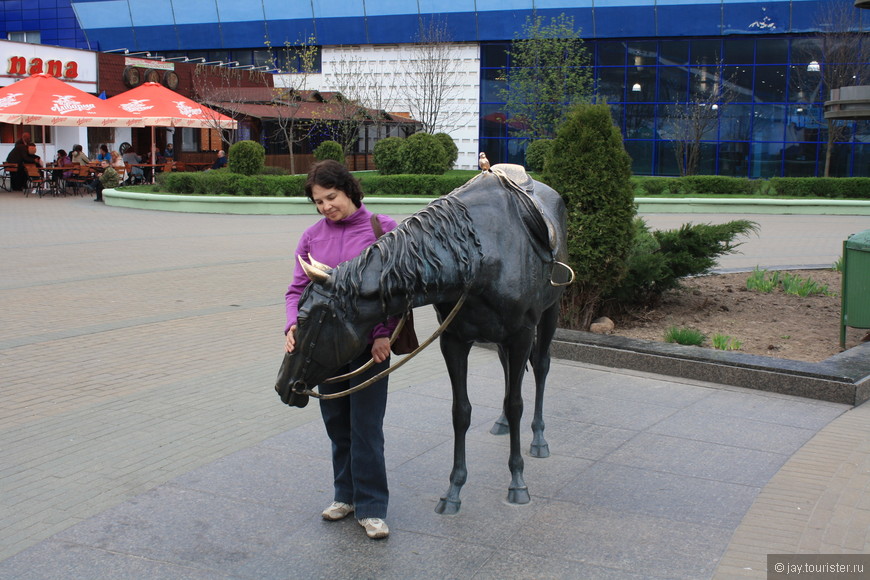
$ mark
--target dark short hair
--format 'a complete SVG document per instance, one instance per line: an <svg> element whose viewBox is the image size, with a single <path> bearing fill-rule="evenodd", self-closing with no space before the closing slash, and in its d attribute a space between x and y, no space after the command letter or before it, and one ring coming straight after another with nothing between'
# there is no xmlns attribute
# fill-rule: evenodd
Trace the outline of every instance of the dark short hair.
<svg viewBox="0 0 870 580"><path fill-rule="evenodd" d="M312 186L317 185L329 189L336 189L345 193L351 200L357 208L361 207L361 203L364 196L360 183L344 165L334 160L324 160L314 164L309 171L305 187L305 192L309 200L313 201Z"/></svg>
<svg viewBox="0 0 870 580"><path fill-rule="evenodd" d="M57 150L57 155L60 156L66 156L67 154L65 150L61 149Z"/></svg>

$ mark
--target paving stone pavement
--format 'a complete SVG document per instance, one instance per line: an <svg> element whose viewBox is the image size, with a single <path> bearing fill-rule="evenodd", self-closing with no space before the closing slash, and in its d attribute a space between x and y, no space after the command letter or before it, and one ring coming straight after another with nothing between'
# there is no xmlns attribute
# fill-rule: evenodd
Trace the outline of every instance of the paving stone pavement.
<svg viewBox="0 0 870 580"><path fill-rule="evenodd" d="M0 395L0 578L235 578L764 578L767 553L866 553L870 503L863 494L870 479L870 406L848 406L558 361L552 367L546 404L550 459L526 458L526 478L534 501L525 507L504 502L508 480L506 439L488 435L501 401L501 369L492 350L473 348L471 364L474 412L468 447L470 474L459 515L446 517L432 511L448 480L452 445L449 383L437 347L430 348L391 377L391 395L386 422L388 468L391 484L390 539L373 543L354 522L324 523L318 513L332 499L328 446L315 403L302 410L282 406L271 388L282 356L283 295L297 238L316 216L238 216L178 214L107 207L85 198L26 198L0 193ZM868 228L867 218L832 216L794 226L787 216L758 216L763 234L745 245L747 265L723 260L723 268L833 263L846 234ZM436 326L430 309L417 309L419 333ZM811 250L794 253L795 230ZM679 222L731 218L691 215ZM653 227L668 220L681 218L648 216ZM762 251L764 242L789 251ZM524 446L531 438L525 417Z"/></svg>

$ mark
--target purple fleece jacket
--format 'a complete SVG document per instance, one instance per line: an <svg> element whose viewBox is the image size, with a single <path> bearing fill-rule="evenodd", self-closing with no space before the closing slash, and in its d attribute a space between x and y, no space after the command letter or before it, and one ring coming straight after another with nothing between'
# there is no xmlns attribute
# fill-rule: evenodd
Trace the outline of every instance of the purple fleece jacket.
<svg viewBox="0 0 870 580"><path fill-rule="evenodd" d="M298 256L302 256L307 262L309 253L317 261L332 267L356 257L377 240L370 221L372 215L363 203L360 208L347 218L334 222L326 218L320 220L303 232L294 255L294 272L293 279L285 295L286 309L286 319L285 334L297 320L299 299L303 291L310 281L298 261ZM391 319L387 325L379 324L373 330L370 341L380 337L389 337L397 324L397 320ZM397 223L388 216L381 215L377 216L385 233L396 229Z"/></svg>

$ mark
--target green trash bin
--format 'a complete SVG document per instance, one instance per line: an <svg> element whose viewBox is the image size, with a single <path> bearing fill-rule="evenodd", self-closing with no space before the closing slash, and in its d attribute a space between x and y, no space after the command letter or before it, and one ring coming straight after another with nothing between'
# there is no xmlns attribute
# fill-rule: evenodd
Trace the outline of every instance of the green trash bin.
<svg viewBox="0 0 870 580"><path fill-rule="evenodd" d="M846 327L865 329L870 328L870 229L852 235L843 243L841 323L840 342L841 348L845 348L845 337Z"/></svg>

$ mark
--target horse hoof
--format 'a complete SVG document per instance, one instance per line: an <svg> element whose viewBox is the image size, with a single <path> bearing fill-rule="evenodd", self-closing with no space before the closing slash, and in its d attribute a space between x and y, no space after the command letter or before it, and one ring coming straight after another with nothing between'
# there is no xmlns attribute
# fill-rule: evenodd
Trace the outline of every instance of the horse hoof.
<svg viewBox="0 0 870 580"><path fill-rule="evenodd" d="M530 448L530 456L538 458L546 458L550 456L549 448L547 443L542 444L532 444Z"/></svg>
<svg viewBox="0 0 870 580"><path fill-rule="evenodd" d="M530 497L527 486L522 488L510 488L508 494L507 501L512 504L519 504L521 505L530 503Z"/></svg>
<svg viewBox="0 0 870 580"><path fill-rule="evenodd" d="M444 515L454 515L458 513L461 505L461 501L448 500L445 498L441 498L436 507L434 512Z"/></svg>
<svg viewBox="0 0 870 580"><path fill-rule="evenodd" d="M504 435L509 433L509 428L507 424L499 421L496 421L490 430L490 434L495 435Z"/></svg>

